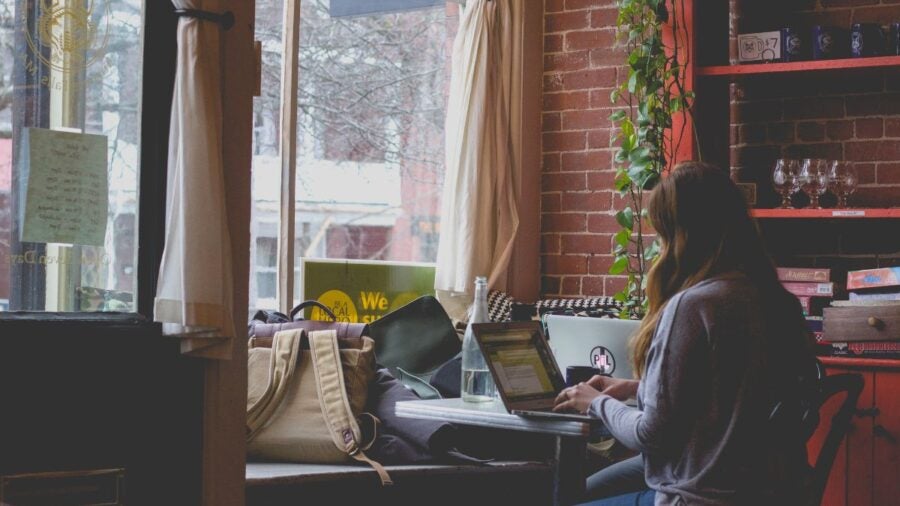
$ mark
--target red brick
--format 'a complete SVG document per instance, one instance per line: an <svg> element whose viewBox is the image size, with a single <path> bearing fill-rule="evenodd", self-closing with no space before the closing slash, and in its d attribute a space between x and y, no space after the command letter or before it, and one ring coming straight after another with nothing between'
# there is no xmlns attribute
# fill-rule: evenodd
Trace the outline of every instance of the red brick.
<svg viewBox="0 0 900 506"><path fill-rule="evenodd" d="M543 255L544 274L553 275L587 274L587 257L583 255L551 255Z"/></svg>
<svg viewBox="0 0 900 506"><path fill-rule="evenodd" d="M896 185L900 184L900 163L879 163L877 166L877 182L880 184L885 184Z"/></svg>
<svg viewBox="0 0 900 506"><path fill-rule="evenodd" d="M587 69L590 65L590 51L580 51L560 53L548 54L544 56L544 72L563 71L573 71Z"/></svg>
<svg viewBox="0 0 900 506"><path fill-rule="evenodd" d="M563 81L561 73L552 73L550 74L545 74L543 77L543 90L544 94L549 93L563 91Z"/></svg>
<svg viewBox="0 0 900 506"><path fill-rule="evenodd" d="M605 111L599 110L585 110L581 111L567 111L562 113L562 130L587 130L607 126L609 122L608 118L609 114Z"/></svg>
<svg viewBox="0 0 900 506"><path fill-rule="evenodd" d="M853 161L891 161L900 160L900 143L893 141L860 141L858 142L849 142L845 144L845 159Z"/></svg>
<svg viewBox="0 0 900 506"><path fill-rule="evenodd" d="M768 130L768 137L772 142L785 143L794 141L795 137L795 123L791 122L786 122L784 123L774 123L769 125ZM850 124L850 136L852 136L852 124Z"/></svg>
<svg viewBox="0 0 900 506"><path fill-rule="evenodd" d="M806 98L785 100L783 110L785 118L804 119L833 118L840 118L844 116L844 99L840 97L814 97L812 98ZM757 105L753 103L753 108Z"/></svg>
<svg viewBox="0 0 900 506"><path fill-rule="evenodd" d="M566 12L550 14L545 15L545 33L562 32L573 30L578 30L588 28L590 21L590 17L588 11L576 11L572 12Z"/></svg>
<svg viewBox="0 0 900 506"><path fill-rule="evenodd" d="M558 193L545 193L541 195L541 213L558 212L561 210L561 195Z"/></svg>
<svg viewBox="0 0 900 506"><path fill-rule="evenodd" d="M610 189L614 188L614 184L616 173L617 172L613 169L606 170L594 171L588 173L588 188L593 190L606 189ZM608 205L602 209L609 209L612 205L612 198L613 192L608 190Z"/></svg>
<svg viewBox="0 0 900 506"><path fill-rule="evenodd" d="M589 149L607 149L612 147L612 129L594 129L588 133L588 145ZM608 119L604 117L603 125L609 123Z"/></svg>
<svg viewBox="0 0 900 506"><path fill-rule="evenodd" d="M590 107L593 109L606 109L608 115L612 113L611 108L622 108L623 104L615 104L610 100L610 96L613 89L612 87L608 88L591 90L590 94Z"/></svg>
<svg viewBox="0 0 900 506"><path fill-rule="evenodd" d="M900 200L900 186L881 186L879 187L860 187L855 194L850 197L850 205L864 207L895 207ZM882 236L878 241L884 240Z"/></svg>
<svg viewBox="0 0 900 506"><path fill-rule="evenodd" d="M827 121L826 128L827 135L830 140L845 140L853 138L854 126L852 121L844 120L838 120L836 121Z"/></svg>
<svg viewBox="0 0 900 506"><path fill-rule="evenodd" d="M780 101L768 101L759 101L751 103L742 103L734 107L734 112L732 120L736 123L767 122L771 122L781 120L783 112L783 108Z"/></svg>
<svg viewBox="0 0 900 506"><path fill-rule="evenodd" d="M557 111L579 109L587 109L589 105L589 93L586 91L574 91L576 92L552 93L544 93L543 98L543 109L545 112L552 111Z"/></svg>
<svg viewBox="0 0 900 506"><path fill-rule="evenodd" d="M591 26L595 28L611 28L616 26L618 15L618 9L614 8L610 8L606 9L594 9L591 13Z"/></svg>
<svg viewBox="0 0 900 506"><path fill-rule="evenodd" d="M873 5L878 3L878 0L822 0L822 6L826 9L837 7L851 7L865 5Z"/></svg>
<svg viewBox="0 0 900 506"><path fill-rule="evenodd" d="M616 2L615 0L567 0L565 5L567 10L572 10L590 8L602 8L611 6L615 6Z"/></svg>
<svg viewBox="0 0 900 506"><path fill-rule="evenodd" d="M839 143L816 143L812 144L804 144L788 146L784 151L785 156L798 159L807 158L844 159L844 145ZM763 159L758 159L752 163L759 164L769 164L778 157L777 150L775 154L771 154Z"/></svg>
<svg viewBox="0 0 900 506"><path fill-rule="evenodd" d="M588 217L588 223L587 228L589 232L594 233L614 234L619 231L620 228L616 220L615 215L610 213L611 214L590 214Z"/></svg>
<svg viewBox="0 0 900 506"><path fill-rule="evenodd" d="M885 137L900 137L900 118L889 118L885 120Z"/></svg>
<svg viewBox="0 0 900 506"><path fill-rule="evenodd" d="M600 276L586 276L581 278L582 282L582 295L587 296L603 296L604 278Z"/></svg>
<svg viewBox="0 0 900 506"><path fill-rule="evenodd" d="M621 276L608 276L604 278L604 295L608 296L612 296L624 290L627 285L627 277Z"/></svg>
<svg viewBox="0 0 900 506"><path fill-rule="evenodd" d="M609 270L614 262L614 257L610 254L601 254L599 255L594 255L590 257L588 262L589 272L592 274L608 274Z"/></svg>
<svg viewBox="0 0 900 506"><path fill-rule="evenodd" d="M541 293L547 295L558 295L560 290L561 282L561 278L552 276L542 276L541 281Z"/></svg>
<svg viewBox="0 0 900 506"><path fill-rule="evenodd" d="M587 215L583 213L544 213L542 216L542 229L547 232L586 232Z"/></svg>
<svg viewBox="0 0 900 506"><path fill-rule="evenodd" d="M605 210L609 208L608 203L609 196L604 192L566 192L561 195L562 211L576 211L593 212ZM587 221L590 223L590 216Z"/></svg>
<svg viewBox="0 0 900 506"><path fill-rule="evenodd" d="M862 139L881 138L884 134L884 121L880 118L867 118L855 120L856 137Z"/></svg>
<svg viewBox="0 0 900 506"><path fill-rule="evenodd" d="M559 12L565 10L565 0L544 0L544 12Z"/></svg>
<svg viewBox="0 0 900 506"><path fill-rule="evenodd" d="M875 23L882 24L886 22L900 19L900 5L895 6L866 7L854 9L853 14L853 23Z"/></svg>
<svg viewBox="0 0 900 506"><path fill-rule="evenodd" d="M543 183L542 187L544 191L581 191L586 190L586 175L582 172L559 172L557 173L547 173L543 174L542 179Z"/></svg>
<svg viewBox="0 0 900 506"><path fill-rule="evenodd" d="M548 34L544 36L544 53L553 53L562 51L564 42L563 35L559 34Z"/></svg>
<svg viewBox="0 0 900 506"><path fill-rule="evenodd" d="M801 141L814 142L823 141L825 136L825 124L821 122L802 122L797 125L797 136Z"/></svg>
<svg viewBox="0 0 900 506"><path fill-rule="evenodd" d="M862 116L866 117L879 116L890 114L900 114L900 93L882 93L880 94L871 94L847 97L846 106L847 116Z"/></svg>
<svg viewBox="0 0 900 506"><path fill-rule="evenodd" d="M542 116L542 131L545 132L557 131L561 130L561 115L558 113L544 113Z"/></svg>
<svg viewBox="0 0 900 506"><path fill-rule="evenodd" d="M565 48L568 50L591 49L602 47L608 47L612 46L615 40L615 30L609 29L601 29L599 30L589 30L569 32L565 34Z"/></svg>
<svg viewBox="0 0 900 506"><path fill-rule="evenodd" d="M551 153L549 154L544 154L543 157L542 170L546 172L559 171L561 166L561 155L558 153Z"/></svg>
<svg viewBox="0 0 900 506"><path fill-rule="evenodd" d="M542 234L541 239L541 249L542 253L547 254L561 254L561 242L559 234Z"/></svg>
<svg viewBox="0 0 900 506"><path fill-rule="evenodd" d="M608 67L606 68L568 72L562 74L563 88L567 90L592 89L599 88L610 88L616 84L616 69Z"/></svg>
<svg viewBox="0 0 900 506"><path fill-rule="evenodd" d="M576 297L581 295L581 277L577 276L563 276L560 292L561 296Z"/></svg>
<svg viewBox="0 0 900 506"><path fill-rule="evenodd" d="M627 57L627 53L624 48L617 46L595 48L590 51L590 63L592 67L611 66L617 66L623 63Z"/></svg>
<svg viewBox="0 0 900 506"><path fill-rule="evenodd" d="M860 185L873 184L876 182L876 163L855 163L854 166L858 175L858 181Z"/></svg>
<svg viewBox="0 0 900 506"><path fill-rule="evenodd" d="M566 152L561 154L562 158L561 171L590 171L604 168L609 166L610 160L610 156L608 152L602 151L583 151L579 152Z"/></svg>
<svg viewBox="0 0 900 506"><path fill-rule="evenodd" d="M758 143L766 141L767 129L765 124L744 124L740 126L740 131L739 138L741 143Z"/></svg>
<svg viewBox="0 0 900 506"><path fill-rule="evenodd" d="M563 254L594 254L601 253L604 248L608 245L605 236L588 234L563 234L561 237L561 249Z"/></svg>
<svg viewBox="0 0 900 506"><path fill-rule="evenodd" d="M549 132L543 134L543 149L546 152L561 151L584 150L586 146L586 132Z"/></svg>

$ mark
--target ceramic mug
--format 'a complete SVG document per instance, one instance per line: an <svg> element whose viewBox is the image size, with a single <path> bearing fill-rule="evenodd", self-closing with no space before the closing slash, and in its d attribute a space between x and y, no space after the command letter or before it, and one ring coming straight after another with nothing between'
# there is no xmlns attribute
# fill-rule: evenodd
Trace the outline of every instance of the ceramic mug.
<svg viewBox="0 0 900 506"><path fill-rule="evenodd" d="M837 28L830 26L824 26L818 25L813 27L812 32L812 41L813 59L819 60L835 58L837 55L837 40L839 37Z"/></svg>
<svg viewBox="0 0 900 506"><path fill-rule="evenodd" d="M879 24L871 23L857 23L852 25L850 36L850 50L851 56L856 58L861 57L878 56L884 54L885 44L885 37L882 28Z"/></svg>
<svg viewBox="0 0 900 506"><path fill-rule="evenodd" d="M798 61L804 59L804 52L805 50L803 38L798 30L790 27L781 28L781 60L784 62Z"/></svg>

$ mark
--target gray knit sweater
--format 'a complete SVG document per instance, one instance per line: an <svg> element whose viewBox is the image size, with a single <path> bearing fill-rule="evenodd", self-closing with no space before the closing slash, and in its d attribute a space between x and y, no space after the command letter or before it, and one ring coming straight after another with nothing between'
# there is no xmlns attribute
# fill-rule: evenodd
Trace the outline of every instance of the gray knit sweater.
<svg viewBox="0 0 900 506"><path fill-rule="evenodd" d="M754 286L743 274L735 273L706 280L674 296L664 308L648 353L646 372L638 387L638 408L630 407L604 394L591 404L590 413L602 419L613 435L623 444L643 453L647 485L657 491L656 505L705 505L782 504L787 489L803 480L807 471L804 441L789 445L771 443L766 424L772 401L778 394L772 391L773 378L784 372L772 369L790 367L788 360L771 360L771 354L781 352L772 340L797 338L773 335L782 327ZM787 311L781 311L783 318L798 317Z"/></svg>

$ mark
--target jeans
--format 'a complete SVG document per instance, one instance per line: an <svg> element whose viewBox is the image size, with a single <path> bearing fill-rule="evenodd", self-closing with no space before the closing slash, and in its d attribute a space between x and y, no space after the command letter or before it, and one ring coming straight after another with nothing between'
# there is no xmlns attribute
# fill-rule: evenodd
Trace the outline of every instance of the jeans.
<svg viewBox="0 0 900 506"><path fill-rule="evenodd" d="M629 493L640 492L648 489L645 479L643 461L641 455L613 464L588 477L586 485L584 500L594 500L604 498L610 498Z"/></svg>
<svg viewBox="0 0 900 506"><path fill-rule="evenodd" d="M584 503L579 506L654 506L656 493L652 490L645 490L640 492L636 492L609 498L596 500L588 503Z"/></svg>

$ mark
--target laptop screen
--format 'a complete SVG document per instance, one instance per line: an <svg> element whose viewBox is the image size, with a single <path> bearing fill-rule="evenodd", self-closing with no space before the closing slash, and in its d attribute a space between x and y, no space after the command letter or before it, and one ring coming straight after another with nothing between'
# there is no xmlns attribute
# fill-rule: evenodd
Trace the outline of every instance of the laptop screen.
<svg viewBox="0 0 900 506"><path fill-rule="evenodd" d="M553 397L558 393L564 382L555 364L555 360L541 333L539 324L530 322L522 324L511 323L503 324L483 324L473 325L473 329L503 397L509 402L519 402Z"/></svg>

